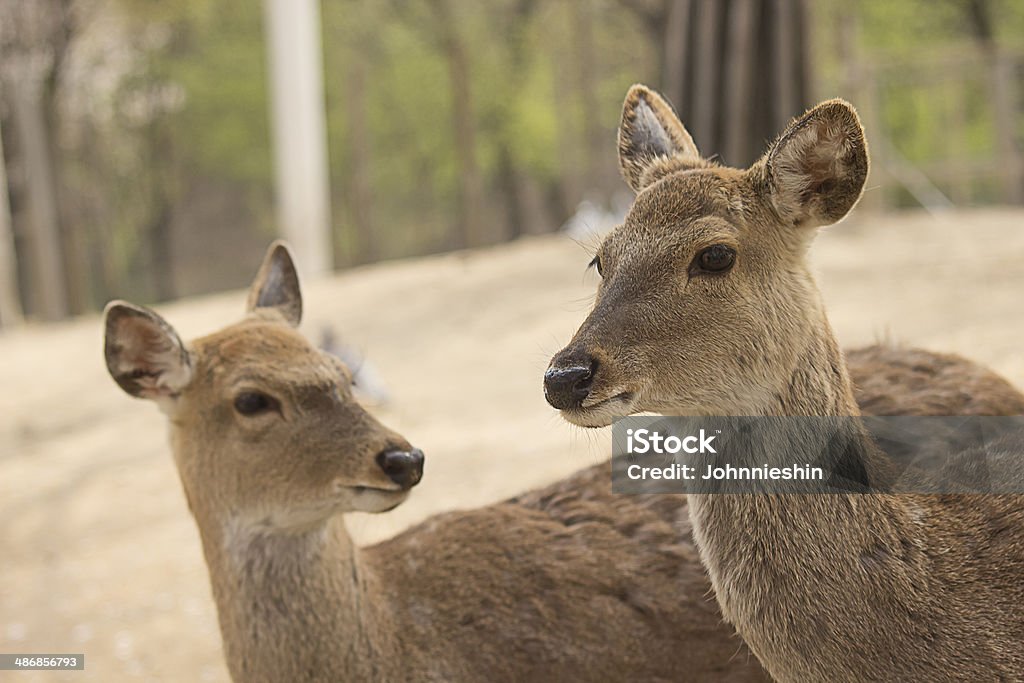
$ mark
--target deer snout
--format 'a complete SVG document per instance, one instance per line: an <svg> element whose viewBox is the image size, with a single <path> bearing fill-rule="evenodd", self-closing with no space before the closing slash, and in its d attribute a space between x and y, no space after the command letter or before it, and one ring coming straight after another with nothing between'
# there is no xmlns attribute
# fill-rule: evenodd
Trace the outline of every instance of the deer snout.
<svg viewBox="0 0 1024 683"><path fill-rule="evenodd" d="M425 457L422 450L415 448L408 451L393 449L388 449L378 454L376 460L380 467L389 478L404 489L409 489L416 485L422 478Z"/></svg>
<svg viewBox="0 0 1024 683"><path fill-rule="evenodd" d="M555 356L544 375L544 388L545 398L551 406L559 410L577 409L589 395L598 364L597 359L584 352L575 352L567 353L563 351Z"/></svg>

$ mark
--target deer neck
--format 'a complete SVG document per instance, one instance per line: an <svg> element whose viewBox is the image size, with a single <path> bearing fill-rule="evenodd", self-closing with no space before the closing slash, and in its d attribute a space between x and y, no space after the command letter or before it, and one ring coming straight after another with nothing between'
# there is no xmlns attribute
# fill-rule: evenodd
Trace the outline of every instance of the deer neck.
<svg viewBox="0 0 1024 683"><path fill-rule="evenodd" d="M775 399L762 408L761 414L788 416L859 416L860 412L853 396L851 382L839 346L827 321L822 314L820 322L810 324L811 332L806 342L795 354L786 386L776 394Z"/></svg>
<svg viewBox="0 0 1024 683"><path fill-rule="evenodd" d="M841 418L823 423L822 428L833 430L831 446L843 459L836 466L864 469L864 477L876 486L887 484L892 474L888 460L879 451L861 422L859 409L853 395L852 386L841 351L828 323L822 313L819 322L809 326L811 330L803 345L795 347L789 370L780 383L780 387L762 406L748 414L767 416ZM792 465L792 452L758 452L756 460L781 465ZM733 497L723 495L722 502ZM732 502L745 498L741 495Z"/></svg>
<svg viewBox="0 0 1024 683"><path fill-rule="evenodd" d="M373 650L378 642L379 602L375 577L360 561L360 551L351 540L340 514L310 529L286 533L248 528L236 523L208 524L197 515L222 633L226 658L233 680L260 681L307 680L310 671L332 680L370 680L382 672L372 670L373 663L381 660Z"/></svg>
<svg viewBox="0 0 1024 683"><path fill-rule="evenodd" d="M780 680L793 679L775 666L779 661L797 661L801 642L816 642L813 627L842 634L849 623L875 623L877 604L862 600L857 593L864 580L863 558L874 552L897 558L914 534L911 516L892 496L851 494L714 495L690 495L689 506L695 539L726 619L734 624L761 659ZM887 465L862 426L841 352L827 324L823 323L796 357L787 385L759 413L769 416L853 416L835 423L853 458L860 459L873 483L888 475ZM808 632L801 632L804 616L820 613L822 595L839 607L818 618L806 620ZM792 460L792 453L762 453L769 463L775 458ZM892 578L880 572L873 580L884 583ZM890 591L884 594L898 594L895 584Z"/></svg>

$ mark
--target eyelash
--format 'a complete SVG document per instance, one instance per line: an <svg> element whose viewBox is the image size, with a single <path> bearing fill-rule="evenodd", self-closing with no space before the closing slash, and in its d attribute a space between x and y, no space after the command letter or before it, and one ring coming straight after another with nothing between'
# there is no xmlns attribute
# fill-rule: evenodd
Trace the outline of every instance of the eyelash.
<svg viewBox="0 0 1024 683"><path fill-rule="evenodd" d="M603 276L601 260L599 255L595 255L591 261L588 265L588 269L591 268L595 268L599 275Z"/></svg>

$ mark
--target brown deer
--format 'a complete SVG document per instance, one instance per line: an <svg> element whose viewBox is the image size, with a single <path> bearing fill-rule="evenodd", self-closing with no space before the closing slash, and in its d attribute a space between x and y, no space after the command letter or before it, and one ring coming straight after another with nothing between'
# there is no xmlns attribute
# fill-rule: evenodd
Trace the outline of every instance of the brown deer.
<svg viewBox="0 0 1024 683"><path fill-rule="evenodd" d="M634 86L626 97L619 135L620 168L637 197L622 226L606 237L593 261L602 276L594 307L568 346L555 356L545 376L546 398L572 423L593 428L638 411L694 415L858 416L851 379L804 256L818 227L840 221L860 198L869 161L862 128L853 107L839 99L823 102L792 122L758 162L746 171L723 167L703 157L666 101L643 86ZM1024 498L1017 496L836 495L691 495L689 505L694 536L723 612L769 671L779 681L851 681L1024 680ZM856 419L842 436L869 477L884 470L885 462ZM762 453L770 463L781 454Z"/></svg>
<svg viewBox="0 0 1024 683"><path fill-rule="evenodd" d="M606 465L591 468L553 485L483 509L439 515L389 541L367 548L356 547L345 529L344 512L384 512L400 504L421 477L424 455L368 414L351 396L349 371L339 360L309 344L295 329L302 311L296 270L284 246L272 246L250 291L247 318L186 346L170 325L151 310L116 301L106 309L106 361L112 377L130 395L155 400L169 417L173 453L188 503L198 525L218 612L228 668L236 681L677 681L765 681L769 678L720 616L691 538L684 496L612 496Z"/></svg>

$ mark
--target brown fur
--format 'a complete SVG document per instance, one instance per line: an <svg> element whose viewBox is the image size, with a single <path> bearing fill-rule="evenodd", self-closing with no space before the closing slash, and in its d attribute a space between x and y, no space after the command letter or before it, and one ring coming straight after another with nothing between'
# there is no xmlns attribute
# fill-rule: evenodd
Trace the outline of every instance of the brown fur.
<svg viewBox="0 0 1024 683"><path fill-rule="evenodd" d="M665 143L659 153L622 161L624 169L656 163L651 182L635 184L651 174L634 168L625 174L639 194L623 225L608 236L598 251L603 277L593 311L552 366L586 357L595 360L586 401L562 414L574 424L597 427L629 413L753 415L858 415L851 382L804 255L817 227L837 221L854 205L862 190L868 163L863 133L853 108L835 99L818 106L793 122L752 169L695 168L691 153L673 148L683 126L666 107L651 108L666 133L643 138ZM694 534L723 611L774 677L782 681L1024 680L1024 501L1018 496L768 496L692 496L689 505ZM713 243L734 249L737 257L730 271L715 274L693 269L699 252ZM634 109L660 99L646 88L635 86L626 98L622 126L627 136ZM845 435L873 468L881 460L862 429L855 428ZM971 407L952 390L942 394L955 406ZM935 405L935 397L918 401L908 413ZM912 379L919 373L913 368L895 373ZM666 172L671 159L678 157L678 169Z"/></svg>
<svg viewBox="0 0 1024 683"><path fill-rule="evenodd" d="M106 308L106 357L111 374L131 394L157 400L169 417L175 461L200 534L219 616L228 668L236 681L678 681L763 681L769 678L720 616L690 534L684 496L612 496L607 465L590 468L554 485L490 507L440 515L382 544L358 549L347 532L343 513L354 510L381 512L400 504L408 492L390 482L373 458L387 447L409 449L407 442L366 413L352 397L347 368L316 349L289 326L297 324L301 301L291 260L282 245L273 246L249 295L249 317L185 347L169 325L151 311L116 301ZM233 404L238 393L257 391L274 398L277 407L254 416L239 415Z"/></svg>
<svg viewBox="0 0 1024 683"><path fill-rule="evenodd" d="M982 415L1005 416L1024 415L1024 395L1003 378L983 367L952 354L942 354L916 349L894 347L887 345L876 345L845 352L852 381L855 399L864 415Z"/></svg>

